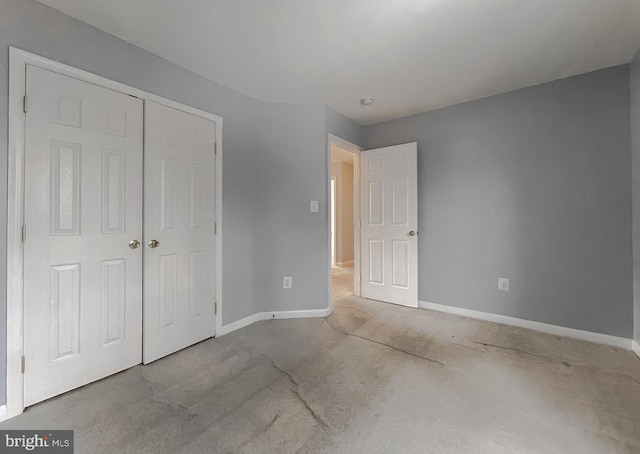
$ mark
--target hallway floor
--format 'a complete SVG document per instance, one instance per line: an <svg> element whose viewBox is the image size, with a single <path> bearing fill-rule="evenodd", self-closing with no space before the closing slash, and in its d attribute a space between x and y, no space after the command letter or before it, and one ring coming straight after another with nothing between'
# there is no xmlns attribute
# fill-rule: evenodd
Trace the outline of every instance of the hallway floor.
<svg viewBox="0 0 640 454"><path fill-rule="evenodd" d="M352 296L353 270L333 267L334 313L326 319L265 320L226 336L204 342L147 366L139 366L27 409L23 415L0 424L0 429L75 429L76 453L314 453L640 453L640 360L629 351L431 311L411 309Z"/></svg>

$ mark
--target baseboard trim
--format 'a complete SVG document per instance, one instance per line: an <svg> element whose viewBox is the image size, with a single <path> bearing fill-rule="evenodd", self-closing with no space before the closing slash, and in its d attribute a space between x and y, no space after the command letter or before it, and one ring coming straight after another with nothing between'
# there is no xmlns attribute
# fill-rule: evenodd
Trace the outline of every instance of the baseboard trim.
<svg viewBox="0 0 640 454"><path fill-rule="evenodd" d="M7 418L7 410L6 405L1 405L0 408L0 422L5 421Z"/></svg>
<svg viewBox="0 0 640 454"><path fill-rule="evenodd" d="M511 317L478 311L433 303L420 301L418 303L418 308L448 313L495 323L519 327L556 335L608 345L629 350L633 348L631 339L624 338L605 334L597 333L571 328Z"/></svg>
<svg viewBox="0 0 640 454"><path fill-rule="evenodd" d="M250 316L223 326L216 333L216 337L219 337L250 325L258 321L263 320L263 313L257 313Z"/></svg>
<svg viewBox="0 0 640 454"><path fill-rule="evenodd" d="M261 312L223 326L216 334L216 338L240 329L262 320L277 319L291 319L314 318L320 318L325 317L331 314L331 308L329 307L325 309L313 310L283 311Z"/></svg>
<svg viewBox="0 0 640 454"><path fill-rule="evenodd" d="M637 343L639 342L633 341L632 344L632 349L636 355L640 358L640 344Z"/></svg>

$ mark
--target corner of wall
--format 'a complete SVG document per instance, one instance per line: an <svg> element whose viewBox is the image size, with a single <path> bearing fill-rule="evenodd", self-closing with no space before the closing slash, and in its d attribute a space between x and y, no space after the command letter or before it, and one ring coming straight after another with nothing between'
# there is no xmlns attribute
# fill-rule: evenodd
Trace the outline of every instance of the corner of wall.
<svg viewBox="0 0 640 454"><path fill-rule="evenodd" d="M259 312L243 319L225 325L216 333L216 337L220 337L250 325L259 321L278 319L292 319L315 318L321 318L326 317L331 314L333 308L329 307L324 309L310 310L278 311Z"/></svg>
<svg viewBox="0 0 640 454"><path fill-rule="evenodd" d="M325 120L325 130L327 134L330 133L340 138L360 146L363 142L364 132L364 127L355 121L334 110L330 106L325 106L325 112L324 116Z"/></svg>

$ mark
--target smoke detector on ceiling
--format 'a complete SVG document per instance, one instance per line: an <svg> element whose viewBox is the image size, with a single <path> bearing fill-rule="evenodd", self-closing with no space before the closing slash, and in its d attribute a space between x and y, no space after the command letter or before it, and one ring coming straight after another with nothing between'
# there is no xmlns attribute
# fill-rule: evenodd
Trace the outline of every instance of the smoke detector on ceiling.
<svg viewBox="0 0 640 454"><path fill-rule="evenodd" d="M374 100L372 97L365 97L360 100L361 105L366 106L373 104Z"/></svg>

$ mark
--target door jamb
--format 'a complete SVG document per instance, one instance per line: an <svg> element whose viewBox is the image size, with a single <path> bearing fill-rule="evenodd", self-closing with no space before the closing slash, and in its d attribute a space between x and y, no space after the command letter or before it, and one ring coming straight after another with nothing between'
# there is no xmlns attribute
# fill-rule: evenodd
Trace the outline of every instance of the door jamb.
<svg viewBox="0 0 640 454"><path fill-rule="evenodd" d="M330 188L330 200L329 205L331 210L329 214L330 218L330 226L332 230L331 241L331 251L334 253L331 257L331 262L332 266L336 263L336 259L335 255L337 252L337 192L338 185L337 184L337 178L334 176L330 176L330 184L334 190L332 192Z"/></svg>
<svg viewBox="0 0 640 454"><path fill-rule="evenodd" d="M146 92L83 70L78 69L10 46L9 51L9 113L7 220L7 291L6 295L7 311L7 339L6 404L6 417L11 418L24 412L24 385L22 367L24 351L24 324L23 265L22 228L24 217L24 153L26 118L24 111L24 103L27 65L41 68L144 100L150 100L169 107L213 121L216 125L216 136L215 173L216 185L215 218L217 229L215 244L216 259L215 270L217 312L215 316L214 336L222 330L222 146L222 117L205 111Z"/></svg>
<svg viewBox="0 0 640 454"><path fill-rule="evenodd" d="M353 187L354 201L354 295L360 296L360 224L360 153L364 148L330 133L328 134L327 159L327 175L325 179L327 183L327 201L330 201L330 186L329 182L331 178L331 147L335 145L353 154L354 158L353 164L354 170ZM332 265L331 260L331 218L329 212L327 218L328 240L328 290L329 303L328 306L331 312L333 308L332 288L331 279L331 269ZM329 203L325 204L328 208Z"/></svg>

